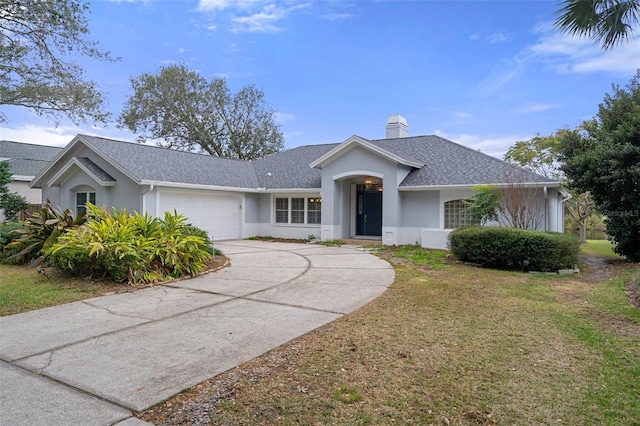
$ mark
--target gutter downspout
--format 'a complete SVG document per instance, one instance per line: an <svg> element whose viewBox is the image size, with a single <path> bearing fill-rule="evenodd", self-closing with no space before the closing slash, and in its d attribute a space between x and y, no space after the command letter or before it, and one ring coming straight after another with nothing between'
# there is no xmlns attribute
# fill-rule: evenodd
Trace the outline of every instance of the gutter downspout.
<svg viewBox="0 0 640 426"><path fill-rule="evenodd" d="M155 186L154 184L151 184L148 189L142 192L141 191L142 202L141 204L142 210L141 214L146 214L146 204L145 195L154 190Z"/></svg>
<svg viewBox="0 0 640 426"><path fill-rule="evenodd" d="M543 186L543 192L545 201L544 206L544 218L545 224L544 231L547 232L548 230L548 190L547 186Z"/></svg>
<svg viewBox="0 0 640 426"><path fill-rule="evenodd" d="M564 210L564 203L572 198L572 196L570 193L566 192L566 194L564 198L560 198L559 200L560 208L558 209L560 217L558 218L561 220L563 233L564 233L564 221L565 217ZM559 193L562 194L562 192Z"/></svg>

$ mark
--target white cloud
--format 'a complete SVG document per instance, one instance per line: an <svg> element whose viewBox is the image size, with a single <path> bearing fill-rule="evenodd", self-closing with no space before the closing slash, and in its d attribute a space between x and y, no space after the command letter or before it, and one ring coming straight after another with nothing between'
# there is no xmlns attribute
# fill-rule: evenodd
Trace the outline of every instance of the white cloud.
<svg viewBox="0 0 640 426"><path fill-rule="evenodd" d="M354 17L354 15L349 13L326 13L328 14L321 15L320 18L325 20L334 21L341 20L350 19Z"/></svg>
<svg viewBox="0 0 640 426"><path fill-rule="evenodd" d="M496 32L492 34L486 37L485 36L485 41L492 44L499 43L509 40L508 39L507 35L506 37L502 32Z"/></svg>
<svg viewBox="0 0 640 426"><path fill-rule="evenodd" d="M4 127L0 128L0 138L4 140L9 140L19 142L50 146L64 147L79 133L87 133L86 129L82 129L75 127L47 127L32 125L22 125L14 128L10 128Z"/></svg>
<svg viewBox="0 0 640 426"><path fill-rule="evenodd" d="M105 129L94 127L61 126L55 127L47 125L23 124L17 124L10 127L0 127L0 139L40 145L64 147L76 136L80 134L116 139L126 141L136 141L136 136L127 130L109 129Z"/></svg>
<svg viewBox="0 0 640 426"><path fill-rule="evenodd" d="M463 111L459 111L455 113L455 116L460 119L468 119L474 116L470 113Z"/></svg>
<svg viewBox="0 0 640 426"><path fill-rule="evenodd" d="M189 52L191 50L189 50L185 48L179 48L178 51L179 54L181 54Z"/></svg>
<svg viewBox="0 0 640 426"><path fill-rule="evenodd" d="M541 36L536 43L528 48L528 54L535 60L540 60L559 73L588 73L605 71L625 74L634 73L640 66L640 34L625 42L609 50L602 50L599 45L584 37L575 37L559 33L548 26L538 26L535 31Z"/></svg>
<svg viewBox="0 0 640 426"><path fill-rule="evenodd" d="M499 43L509 40L510 39L501 32L495 32L486 36L482 36L477 33L472 34L468 39L472 41L479 40L485 41L484 42L492 44Z"/></svg>
<svg viewBox="0 0 640 426"><path fill-rule="evenodd" d="M196 10L201 12L208 13L212 18L219 21L209 23L206 28L210 30L216 30L224 23L231 23L231 31L237 33L248 32L276 33L284 30L278 23L289 15L290 13L310 7L310 3L281 3L268 0L200 0Z"/></svg>
<svg viewBox="0 0 640 426"><path fill-rule="evenodd" d="M296 115L279 112L275 112L274 115L274 119L277 124L283 124L295 120L295 116Z"/></svg>
<svg viewBox="0 0 640 426"><path fill-rule="evenodd" d="M533 113L538 112L545 111L558 108L557 106L552 104L538 103L530 103L515 109L516 112L521 113Z"/></svg>
<svg viewBox="0 0 640 426"><path fill-rule="evenodd" d="M463 134L449 134L441 130L435 130L434 134L450 140L475 150L479 151L496 158L503 159L504 155L509 148L517 141L527 140L531 139L534 135L508 135L486 136L462 133Z"/></svg>
<svg viewBox="0 0 640 426"><path fill-rule="evenodd" d="M474 89L474 93L482 95L488 95L493 93L499 89L504 85L517 76L525 69L525 61L518 56L514 56L511 60L505 60L500 63L498 68L494 69L489 77L482 81L476 89Z"/></svg>
<svg viewBox="0 0 640 426"><path fill-rule="evenodd" d="M290 7L281 7L274 4L268 4L262 8L260 12L252 14L248 16L237 16L230 18L234 24L231 30L233 32L252 32L275 33L283 30L283 28L277 25L277 22L285 18L292 12L307 8L310 4L297 4Z"/></svg>
<svg viewBox="0 0 640 426"><path fill-rule="evenodd" d="M223 10L228 8L232 6L235 2L231 0L200 0L197 9L201 11L210 11Z"/></svg>
<svg viewBox="0 0 640 426"><path fill-rule="evenodd" d="M248 16L238 17L231 18L235 25L234 25L231 32L257 32L272 33L281 31L283 29L277 26L276 22L284 17L282 13L280 12L273 6L270 11L265 10L265 11Z"/></svg>

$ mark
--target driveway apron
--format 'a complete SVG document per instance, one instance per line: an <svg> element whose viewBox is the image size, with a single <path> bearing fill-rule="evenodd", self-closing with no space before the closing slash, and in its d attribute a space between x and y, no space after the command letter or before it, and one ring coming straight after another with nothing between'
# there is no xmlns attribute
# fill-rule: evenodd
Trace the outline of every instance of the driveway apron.
<svg viewBox="0 0 640 426"><path fill-rule="evenodd" d="M393 282L394 272L388 263L355 246L327 247L320 245L238 240L215 244L230 258L231 265L217 272L127 293L111 295L0 318L0 425L121 425L133 426L145 423L132 416L132 412L140 412L194 385L219 374L357 309L379 296Z"/></svg>

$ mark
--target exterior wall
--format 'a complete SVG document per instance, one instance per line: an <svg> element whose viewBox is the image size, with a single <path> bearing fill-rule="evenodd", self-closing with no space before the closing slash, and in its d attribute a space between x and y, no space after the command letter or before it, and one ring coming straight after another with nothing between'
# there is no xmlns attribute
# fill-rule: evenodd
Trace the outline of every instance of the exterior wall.
<svg viewBox="0 0 640 426"><path fill-rule="evenodd" d="M356 177L373 176L382 178L383 191L382 202L382 236L384 244L397 244L400 221L400 207L399 194L397 188L408 172L407 168L398 165L366 149L359 147L355 147L323 167L322 172L322 189L321 194L323 201L322 226L322 240L348 238L355 235L351 219L351 196L352 192L351 185Z"/></svg>
<svg viewBox="0 0 640 426"><path fill-rule="evenodd" d="M10 192L14 192L20 194L18 195L24 196L29 204L42 204L42 190L35 188L29 188L29 182L25 181L13 181L7 185Z"/></svg>
<svg viewBox="0 0 640 426"><path fill-rule="evenodd" d="M250 202L254 211L249 216L245 215L245 227L247 230L242 234L245 238L253 236L272 236L278 238L283 238L304 239L312 235L319 239L320 237L320 225L314 224L279 224L275 223L275 197L318 197L322 195L315 192L310 193L300 192L288 192L259 194L245 194L245 200L252 199ZM324 221L325 207L323 197L322 217ZM247 206L246 200L244 205Z"/></svg>
<svg viewBox="0 0 640 426"><path fill-rule="evenodd" d="M243 206L244 222L242 238L246 238L259 235L260 229L260 216L262 204L261 203L262 199L264 199L265 204L268 204L269 197L263 197L267 194L246 193L244 196Z"/></svg>
<svg viewBox="0 0 640 426"><path fill-rule="evenodd" d="M440 191L406 191L400 192L401 223L402 227L399 229L398 244L413 244L422 242L420 231L425 228L438 228L440 221L440 210L439 206L440 198Z"/></svg>
<svg viewBox="0 0 640 426"><path fill-rule="evenodd" d="M42 201L42 191L39 189L33 189L28 186L29 182L23 181L14 181L7 184L9 192L13 193L17 193L22 196L26 198L28 204L40 205ZM0 209L0 223L3 223L5 220L4 212Z"/></svg>
<svg viewBox="0 0 640 426"><path fill-rule="evenodd" d="M97 196L96 201L99 204L103 204L108 207L114 206L120 208L125 208L130 212L137 211L142 212L142 193L147 188L142 188L128 177L98 156L86 147L82 151L74 156L88 157L97 165L112 176L117 182L114 187L108 187L111 196L103 201ZM96 182L89 178L89 181L92 186L99 186Z"/></svg>
<svg viewBox="0 0 640 426"><path fill-rule="evenodd" d="M66 153L65 157L60 159L59 164L64 165L74 157L86 157L112 176L117 181L115 186L109 187L103 187L90 176L77 167L70 177L64 178L59 186L42 186L42 200L50 199L64 209L68 208L75 211L75 192L81 190L91 190L96 192L96 204L108 207L126 208L130 212L137 211L142 213L142 193L148 191L148 187L142 188L107 162L102 160L96 153L81 145L79 148ZM56 171L54 170L46 177L50 179Z"/></svg>

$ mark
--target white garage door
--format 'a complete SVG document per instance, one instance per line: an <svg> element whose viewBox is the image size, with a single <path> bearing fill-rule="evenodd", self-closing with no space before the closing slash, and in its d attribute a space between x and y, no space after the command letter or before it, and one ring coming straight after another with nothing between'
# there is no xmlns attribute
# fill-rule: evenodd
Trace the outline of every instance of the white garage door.
<svg viewBox="0 0 640 426"><path fill-rule="evenodd" d="M235 194L215 193L217 194L189 191L159 191L159 203L158 216L162 217L165 211L173 211L174 208L188 218L188 222L207 231L210 237L217 241L241 238L241 195Z"/></svg>

